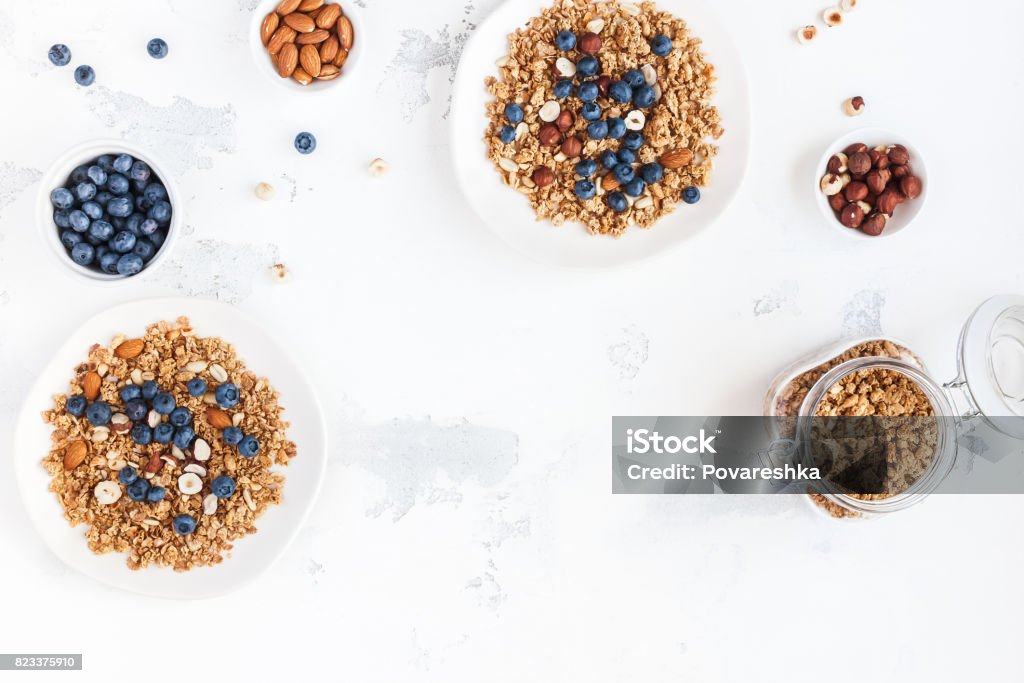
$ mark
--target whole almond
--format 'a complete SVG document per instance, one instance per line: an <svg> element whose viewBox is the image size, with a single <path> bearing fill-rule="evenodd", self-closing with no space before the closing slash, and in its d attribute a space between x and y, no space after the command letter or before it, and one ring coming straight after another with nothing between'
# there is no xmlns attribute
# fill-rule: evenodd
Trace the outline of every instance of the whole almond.
<svg viewBox="0 0 1024 683"><path fill-rule="evenodd" d="M666 169L678 169L690 164L693 158L693 154L688 148L681 148L667 152L660 157L659 161Z"/></svg>
<svg viewBox="0 0 1024 683"><path fill-rule="evenodd" d="M89 371L83 377L82 382L83 394L88 401L93 401L99 396L101 383L101 378L95 371Z"/></svg>
<svg viewBox="0 0 1024 683"><path fill-rule="evenodd" d="M280 21L280 17L276 12L272 12L267 14L262 23L261 30L261 39L264 46L268 45L271 37L278 28Z"/></svg>
<svg viewBox="0 0 1024 683"><path fill-rule="evenodd" d="M309 85L313 81L313 77L302 68L298 66L292 74L292 78L302 85Z"/></svg>
<svg viewBox="0 0 1024 683"><path fill-rule="evenodd" d="M323 65L317 78L319 80L334 80L340 73L340 69L332 64L328 63Z"/></svg>
<svg viewBox="0 0 1024 683"><path fill-rule="evenodd" d="M347 59L348 55L348 50L343 48L339 47L338 53L334 59L332 63L336 66L340 68L342 67Z"/></svg>
<svg viewBox="0 0 1024 683"><path fill-rule="evenodd" d="M315 10L319 8L324 4L324 0L301 0L299 6L297 7L297 11L302 12L308 12Z"/></svg>
<svg viewBox="0 0 1024 683"><path fill-rule="evenodd" d="M277 71L282 78L287 78L291 76L297 67L298 61L298 49L294 43L287 43L282 48L280 52L277 56Z"/></svg>
<svg viewBox="0 0 1024 683"><path fill-rule="evenodd" d="M283 22L298 33L309 33L316 29L315 23L308 15L296 12L283 16Z"/></svg>
<svg viewBox="0 0 1024 683"><path fill-rule="evenodd" d="M337 22L337 30L340 46L347 50L351 50L354 43L354 37L353 26L347 16L342 15Z"/></svg>
<svg viewBox="0 0 1024 683"><path fill-rule="evenodd" d="M303 70L311 77L314 78L320 74L321 62L318 49L313 45L304 45L301 49L299 55L299 60Z"/></svg>
<svg viewBox="0 0 1024 683"><path fill-rule="evenodd" d="M300 45L311 45L319 44L325 41L330 37L330 33L326 30L322 29L317 29L309 33L302 33L297 36L296 43Z"/></svg>
<svg viewBox="0 0 1024 683"><path fill-rule="evenodd" d="M87 444L83 441L79 440L71 443L65 448L64 452L63 463L64 469L68 471L72 470L82 463L86 457L88 452Z"/></svg>
<svg viewBox="0 0 1024 683"><path fill-rule="evenodd" d="M321 44L319 49L320 59L322 64L330 64L338 54L339 48L338 38L331 36Z"/></svg>
<svg viewBox="0 0 1024 683"><path fill-rule="evenodd" d="M341 15L342 10L340 4L332 3L323 7L317 17L315 22L318 27L324 29L329 29L333 27Z"/></svg>
<svg viewBox="0 0 1024 683"><path fill-rule="evenodd" d="M601 183L601 187L606 191L610 191L615 189L620 186L620 181L616 178L614 174L608 173L602 178Z"/></svg>
<svg viewBox="0 0 1024 683"><path fill-rule="evenodd" d="M131 359L140 355L144 349L144 340L136 338L124 341L116 347L114 353L118 358L125 359Z"/></svg>
<svg viewBox="0 0 1024 683"><path fill-rule="evenodd" d="M207 408L206 413L207 422L215 429L222 430L233 425L231 418L226 412L218 408L212 406Z"/></svg>
<svg viewBox="0 0 1024 683"><path fill-rule="evenodd" d="M282 0L276 8L276 12L281 15L285 15L294 12L298 8L302 1L303 0Z"/></svg>
<svg viewBox="0 0 1024 683"><path fill-rule="evenodd" d="M294 41L297 35L295 31L286 25L281 25L275 30L270 39L267 46L268 52L272 55L277 55L283 46Z"/></svg>

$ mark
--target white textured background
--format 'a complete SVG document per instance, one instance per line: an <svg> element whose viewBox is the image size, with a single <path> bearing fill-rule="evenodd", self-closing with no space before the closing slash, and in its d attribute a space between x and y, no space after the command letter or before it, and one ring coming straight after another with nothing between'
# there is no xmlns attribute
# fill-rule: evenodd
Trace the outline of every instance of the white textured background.
<svg viewBox="0 0 1024 683"><path fill-rule="evenodd" d="M447 101L461 47L494 0L356 0L371 34L358 79L324 101L285 96L253 68L247 39L253 1L61 2L0 3L0 453L0 652L85 652L89 680L260 680L287 675L358 681L597 680L1019 680L1024 547L1021 498L940 498L885 520L855 524L827 521L795 498L611 497L608 440L610 414L757 414L770 377L798 356L843 335L883 331L907 340L940 379L952 377L956 333L973 307L992 294L1022 292L1022 225L1019 215L1024 5L990 0L956 8L930 0L862 0L856 15L806 48L794 42L794 29L820 17L820 0L719 2L749 67L755 111L753 161L743 190L724 219L672 256L636 268L595 275L557 272L529 263L490 236L454 189L448 155ZM156 601L109 590L64 569L29 528L12 479L8 439L24 391L68 329L115 302L167 293L219 298L257 315L293 348L317 384L331 422L330 468L323 494L299 540L263 579L229 597L198 603ZM168 158L186 198L187 228L170 268L112 291L71 286L36 236L33 215L39 174L64 150L88 138L122 136ZM822 223L807 185L823 145L861 123L900 129L928 154L930 202L913 229L889 241L852 243ZM45 59L54 41L71 46L73 65L58 70ZM313 156L295 154L291 138L305 128L320 139ZM171 56L158 63L145 55L145 42L156 35L168 39ZM839 107L853 93L867 98L867 114L854 122ZM70 70L83 61L98 71L92 88L77 88ZM289 285L272 284L265 269L279 260L296 275ZM279 190L272 204L256 201L251 188L264 179ZM365 165L379 155L393 164L390 175L371 179Z"/></svg>

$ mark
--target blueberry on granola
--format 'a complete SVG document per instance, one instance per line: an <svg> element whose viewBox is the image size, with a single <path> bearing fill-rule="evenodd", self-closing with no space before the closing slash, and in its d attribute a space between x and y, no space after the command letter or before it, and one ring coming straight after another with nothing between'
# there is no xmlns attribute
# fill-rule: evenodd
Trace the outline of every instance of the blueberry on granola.
<svg viewBox="0 0 1024 683"><path fill-rule="evenodd" d="M224 429L222 433L222 438L227 445L232 446L238 445L244 437L243 432L237 426L232 426Z"/></svg>
<svg viewBox="0 0 1024 683"><path fill-rule="evenodd" d="M628 196L636 198L641 196L644 192L646 188L646 185L642 179L638 177L634 177L633 179L623 185L623 190Z"/></svg>
<svg viewBox="0 0 1024 683"><path fill-rule="evenodd" d="M138 475L136 471L133 467L126 465L118 471L118 481L122 484L126 486L130 485L138 479Z"/></svg>
<svg viewBox="0 0 1024 683"><path fill-rule="evenodd" d="M218 498L229 498L236 491L236 483L230 476L222 475L215 478L211 484L211 492Z"/></svg>
<svg viewBox="0 0 1024 683"><path fill-rule="evenodd" d="M608 126L606 122L598 120L590 123L587 128L588 136L592 139L597 140L604 139L608 133Z"/></svg>
<svg viewBox="0 0 1024 683"><path fill-rule="evenodd" d="M174 435L173 442L175 446L182 450L189 448L195 438L195 433L193 428L189 426L178 427Z"/></svg>
<svg viewBox="0 0 1024 683"><path fill-rule="evenodd" d="M645 84L635 88L633 95L633 103L638 107L643 109L649 107L654 104L656 98L654 88Z"/></svg>
<svg viewBox="0 0 1024 683"><path fill-rule="evenodd" d="M645 141L641 133L637 131L629 131L623 138L623 144L627 149L635 151L640 149L643 145Z"/></svg>
<svg viewBox="0 0 1024 683"><path fill-rule="evenodd" d="M187 384L187 389L189 394L194 397L200 397L204 396L207 390L207 385L206 381L199 377L191 379Z"/></svg>
<svg viewBox="0 0 1024 683"><path fill-rule="evenodd" d="M254 457L259 452L259 443L257 439L251 436L245 436L237 446L238 452L243 456L249 458Z"/></svg>
<svg viewBox="0 0 1024 683"><path fill-rule="evenodd" d="M504 125L499 133L499 137L501 141L505 144L511 144L515 139L515 130L513 126L509 125Z"/></svg>
<svg viewBox="0 0 1024 683"><path fill-rule="evenodd" d="M573 85L571 81L567 79L561 79L555 83L553 90L554 96L558 99L563 99L570 96L573 91Z"/></svg>
<svg viewBox="0 0 1024 683"><path fill-rule="evenodd" d="M607 120L609 128L608 137L614 139L621 139L626 134L627 130L626 125L623 119L619 117L612 117Z"/></svg>
<svg viewBox="0 0 1024 683"><path fill-rule="evenodd" d="M166 488L159 486L151 486L146 495L146 501L152 503L157 503L164 499L166 495Z"/></svg>
<svg viewBox="0 0 1024 683"><path fill-rule="evenodd" d="M601 117L602 111L599 105L595 102L586 102L581 108L581 115L585 120L594 121Z"/></svg>
<svg viewBox="0 0 1024 683"><path fill-rule="evenodd" d="M642 72L638 69L629 69L623 75L623 80L629 85L634 88L644 84L645 80Z"/></svg>
<svg viewBox="0 0 1024 683"><path fill-rule="evenodd" d="M87 402L84 396L79 393L68 398L65 404L65 410L70 414L76 417L80 417L85 413Z"/></svg>
<svg viewBox="0 0 1024 683"><path fill-rule="evenodd" d="M602 166L607 169L612 169L619 164L619 160L615 152L607 150L602 153L600 158Z"/></svg>
<svg viewBox="0 0 1024 683"><path fill-rule="evenodd" d="M135 501L142 501L146 500L147 495L150 489L150 485L148 481L144 479L136 479L133 483L127 486L126 490L129 497L130 498Z"/></svg>
<svg viewBox="0 0 1024 683"><path fill-rule="evenodd" d="M555 45L559 50L566 51L571 51L576 47L577 41L577 37L572 31L566 30L561 30L555 37Z"/></svg>
<svg viewBox="0 0 1024 683"><path fill-rule="evenodd" d="M124 409L125 414L132 422L144 419L148 413L148 408L145 402L139 398L133 398L125 402Z"/></svg>
<svg viewBox="0 0 1024 683"><path fill-rule="evenodd" d="M144 446L152 443L153 437L152 429L146 424L142 423L133 426L130 433L134 443Z"/></svg>
<svg viewBox="0 0 1024 683"><path fill-rule="evenodd" d="M664 176L664 170L661 164L654 162L643 164L640 168L640 175L646 183L651 184L659 182Z"/></svg>
<svg viewBox="0 0 1024 683"><path fill-rule="evenodd" d="M142 384L141 390L142 398L148 401L152 401L159 391L158 386L155 381L147 380Z"/></svg>
<svg viewBox="0 0 1024 683"><path fill-rule="evenodd" d="M155 427L153 431L153 440L158 443L164 445L170 444L173 440L175 432L175 427L168 422L162 422Z"/></svg>
<svg viewBox="0 0 1024 683"><path fill-rule="evenodd" d="M152 406L155 411L162 415L169 415L176 407L176 402L174 398L171 394L164 392L160 392L155 395L152 400Z"/></svg>
<svg viewBox="0 0 1024 683"><path fill-rule="evenodd" d="M667 56L671 51L673 46L671 40L663 34L660 34L651 41L651 49L654 54L661 57Z"/></svg>
<svg viewBox="0 0 1024 683"><path fill-rule="evenodd" d="M631 165L619 163L612 171L616 179L623 184L627 183L635 177L635 172Z"/></svg>
<svg viewBox="0 0 1024 683"><path fill-rule="evenodd" d="M683 190L682 197L683 201L689 204L695 204L700 200L701 196L700 190L695 186L689 186Z"/></svg>
<svg viewBox="0 0 1024 683"><path fill-rule="evenodd" d="M587 179L583 179L576 182L574 186L574 192L577 197L582 200L592 199L596 194L596 188L593 182Z"/></svg>
<svg viewBox="0 0 1024 683"><path fill-rule="evenodd" d="M215 399L220 407L226 409L236 406L239 402L240 394L237 386L232 383L225 383L218 386L215 392Z"/></svg>
<svg viewBox="0 0 1024 683"><path fill-rule="evenodd" d="M594 81L585 81L578 86L577 91L577 95L580 100L584 102L594 102L597 98L599 94L599 87Z"/></svg>
<svg viewBox="0 0 1024 683"><path fill-rule="evenodd" d="M181 407L177 407L170 413L169 422L176 427L183 427L189 425L192 420L192 413L187 408Z"/></svg>
<svg viewBox="0 0 1024 683"><path fill-rule="evenodd" d="M192 533L196 527L196 520L190 515L186 514L182 514L175 517L172 523L172 526L177 533L181 535L187 535Z"/></svg>
<svg viewBox="0 0 1024 683"><path fill-rule="evenodd" d="M618 151L616 155L620 163L625 164L631 164L635 163L636 159L635 153L631 150L627 148L623 148Z"/></svg>
<svg viewBox="0 0 1024 683"><path fill-rule="evenodd" d="M521 106L515 103L508 103L504 109L504 114L507 120L512 124L517 124L523 121L524 116L524 112Z"/></svg>
<svg viewBox="0 0 1024 683"><path fill-rule="evenodd" d="M607 200L608 206L614 211L618 213L624 213L629 207L628 201L623 193L618 191L614 191L608 194Z"/></svg>
<svg viewBox="0 0 1024 683"><path fill-rule="evenodd" d="M587 56L579 60L576 65L578 75L584 77L596 76L600 68L599 60L592 56Z"/></svg>
<svg viewBox="0 0 1024 683"><path fill-rule="evenodd" d="M608 94L611 99L619 103L626 103L630 102L633 96L633 90L626 81L621 80L610 83L608 90Z"/></svg>
<svg viewBox="0 0 1024 683"><path fill-rule="evenodd" d="M578 175L585 178L593 176L597 169L597 163L592 159L582 159L575 165L575 170Z"/></svg>

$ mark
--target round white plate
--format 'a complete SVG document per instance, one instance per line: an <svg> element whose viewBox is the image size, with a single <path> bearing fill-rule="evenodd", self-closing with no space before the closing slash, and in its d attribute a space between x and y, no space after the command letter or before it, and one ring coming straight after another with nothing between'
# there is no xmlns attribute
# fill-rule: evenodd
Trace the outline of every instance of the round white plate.
<svg viewBox="0 0 1024 683"><path fill-rule="evenodd" d="M658 7L685 20L693 34L702 39L707 58L716 68L718 90L713 102L720 110L725 133L718 142L720 148L708 188L702 188L702 200L696 205L679 204L675 212L665 216L650 229L632 227L619 238L589 234L581 224L568 223L556 228L549 221L537 222L528 200L515 190L503 184L497 170L487 158L483 136L488 124L485 107L490 98L484 86L485 77L498 75L496 60L507 53L507 35L535 16L552 0L509 0L499 7L477 28L463 52L454 86L451 122L452 151L457 179L466 198L483 221L508 243L538 261L570 268L591 269L614 267L662 254L680 246L687 238L712 224L722 214L740 187L747 166L750 141L750 105L746 73L737 48L709 0L659 0Z"/></svg>
<svg viewBox="0 0 1024 683"><path fill-rule="evenodd" d="M118 306L97 315L70 334L30 390L16 427L14 459L20 493L31 519L49 547L69 566L110 586L159 597L189 599L226 594L253 580L273 563L298 532L314 502L324 475L326 460L326 433L323 415L311 385L285 352L254 322L231 306L203 300L171 298L139 301ZM147 325L163 320L172 321L181 315L188 316L200 336L219 336L233 344L247 367L260 376L266 376L279 392L285 419L292 423L288 435L297 444L298 455L282 471L286 476L281 505L271 507L257 522L258 532L236 541L230 555L221 564L180 573L168 568L151 567L137 571L128 570L123 553L93 554L86 545L84 525L71 528L55 495L48 490L50 478L39 461L49 452L51 427L43 421L39 413L51 407L51 395L66 392L75 366L84 361L92 343L107 343L115 334L142 335Z"/></svg>

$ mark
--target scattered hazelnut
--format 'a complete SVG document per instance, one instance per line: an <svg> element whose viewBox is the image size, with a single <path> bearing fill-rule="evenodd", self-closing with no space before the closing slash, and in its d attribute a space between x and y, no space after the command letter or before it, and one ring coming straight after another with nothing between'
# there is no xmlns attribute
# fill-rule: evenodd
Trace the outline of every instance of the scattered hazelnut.
<svg viewBox="0 0 1024 683"><path fill-rule="evenodd" d="M905 146L897 144L890 147L888 151L888 156L889 160L892 165L900 166L909 162L909 152Z"/></svg>
<svg viewBox="0 0 1024 683"><path fill-rule="evenodd" d="M828 197L829 204L833 211L838 212L842 210L848 203L842 192L835 194Z"/></svg>
<svg viewBox="0 0 1024 683"><path fill-rule="evenodd" d="M849 116L858 116L863 113L865 105L863 97L859 96L855 96L845 101L844 106L844 112Z"/></svg>
<svg viewBox="0 0 1024 683"><path fill-rule="evenodd" d="M262 200L267 201L271 200L274 196L274 188L269 183L263 182L259 182L255 188L255 193L256 197Z"/></svg>
<svg viewBox="0 0 1024 683"><path fill-rule="evenodd" d="M827 165L828 172L838 174L845 173L848 169L848 158L846 154L839 152L831 157Z"/></svg>
<svg viewBox="0 0 1024 683"><path fill-rule="evenodd" d="M375 158L369 165L368 169L371 175L376 177L384 174L389 170L390 166L386 161L380 158Z"/></svg>
<svg viewBox="0 0 1024 683"><path fill-rule="evenodd" d="M552 147L560 144L562 137L562 133L555 124L546 124L539 129L538 138L541 144L548 147Z"/></svg>
<svg viewBox="0 0 1024 683"><path fill-rule="evenodd" d="M567 158L572 159L580 156L582 152L583 144L579 138L573 136L565 139L561 147L561 151Z"/></svg>
<svg viewBox="0 0 1024 683"><path fill-rule="evenodd" d="M817 35L817 28L812 25L801 27L797 32L797 39L802 44L810 43Z"/></svg>
<svg viewBox="0 0 1024 683"><path fill-rule="evenodd" d="M562 110L556 119L555 124L561 132L566 132L571 128L575 119L573 114L567 110Z"/></svg>
<svg viewBox="0 0 1024 683"><path fill-rule="evenodd" d="M831 8L824 11L823 17L825 24L830 27L839 26L843 20L842 12L835 8Z"/></svg>
<svg viewBox="0 0 1024 683"><path fill-rule="evenodd" d="M539 166L533 171L531 178L538 188L542 188L552 184L554 181L554 174L549 167Z"/></svg>
<svg viewBox="0 0 1024 683"><path fill-rule="evenodd" d="M842 224L849 228L858 228L864 220L864 212L858 204L851 203L842 209L839 219Z"/></svg>
<svg viewBox="0 0 1024 683"><path fill-rule="evenodd" d="M843 151L848 156L858 152L865 152L868 150L867 146L863 143L853 143L847 146Z"/></svg>
<svg viewBox="0 0 1024 683"><path fill-rule="evenodd" d="M591 32L586 32L581 35L578 42L580 51L581 51L589 55L595 55L601 48L602 44L602 40L598 34Z"/></svg>
<svg viewBox="0 0 1024 683"><path fill-rule="evenodd" d="M881 234L886 226L887 220L886 215L876 212L865 218L860 227L861 231L870 236L877 236Z"/></svg>
<svg viewBox="0 0 1024 683"><path fill-rule="evenodd" d="M868 196L868 187L864 182L858 181L853 181L844 188L844 195L849 202L858 202L864 199Z"/></svg>
<svg viewBox="0 0 1024 683"><path fill-rule="evenodd" d="M284 264L279 263L271 266L270 273L271 277L276 283L281 284L288 283L291 279L291 273Z"/></svg>
<svg viewBox="0 0 1024 683"><path fill-rule="evenodd" d="M611 82L610 76L602 75L596 81L599 91L601 95L606 96Z"/></svg>
<svg viewBox="0 0 1024 683"><path fill-rule="evenodd" d="M915 199L920 196L922 189L922 183L918 177L910 175L907 175L900 180L900 191L909 199Z"/></svg>
<svg viewBox="0 0 1024 683"><path fill-rule="evenodd" d="M870 157L867 152L861 151L853 153L849 156L848 165L850 174L856 178L862 177L871 170L872 165Z"/></svg>
<svg viewBox="0 0 1024 683"><path fill-rule="evenodd" d="M841 0L840 5L841 11L846 12L850 12L856 9L858 5L858 0Z"/></svg>
<svg viewBox="0 0 1024 683"><path fill-rule="evenodd" d="M827 196L831 196L839 194L842 190L844 185L840 175L830 173L822 177L820 184L822 192Z"/></svg>

